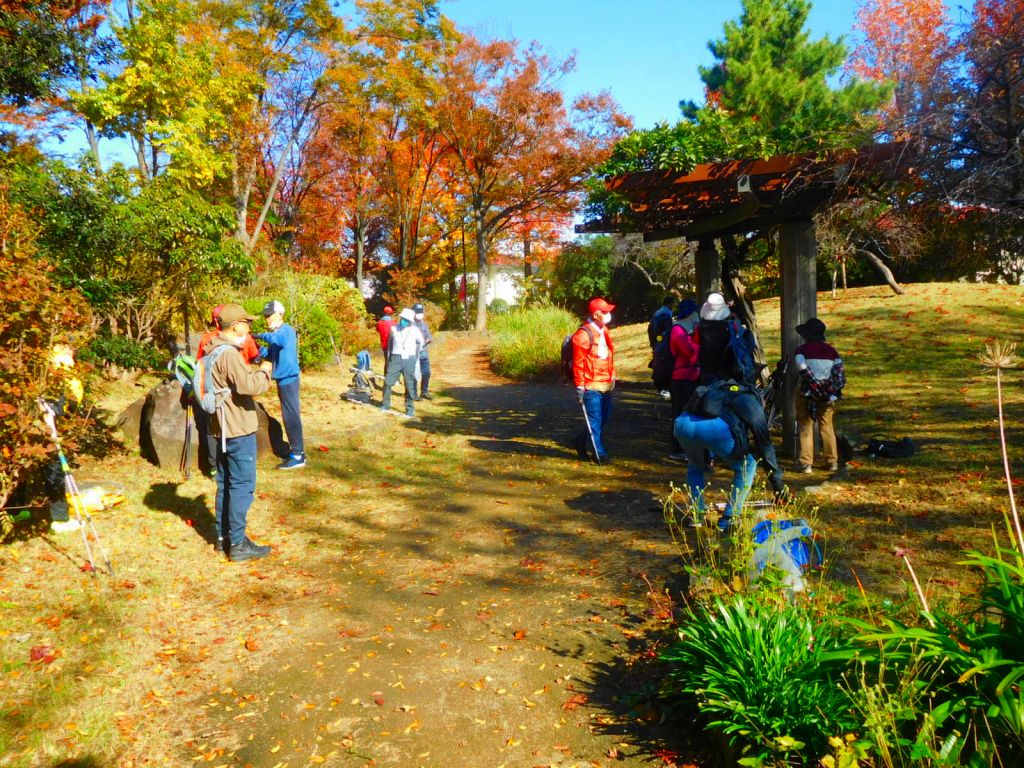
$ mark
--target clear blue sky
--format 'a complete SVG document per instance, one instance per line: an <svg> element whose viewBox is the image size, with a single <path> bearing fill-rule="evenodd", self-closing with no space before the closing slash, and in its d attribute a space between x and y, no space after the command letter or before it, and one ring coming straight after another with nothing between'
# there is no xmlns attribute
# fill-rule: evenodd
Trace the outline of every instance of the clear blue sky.
<svg viewBox="0 0 1024 768"><path fill-rule="evenodd" d="M547 51L562 60L575 48L577 55L577 70L563 82L568 96L608 89L625 112L633 117L637 127L649 127L659 121L675 122L679 117L679 100L703 101L703 89L696 67L713 63L706 42L721 37L725 21L740 17L741 0L443 0L441 10L459 26L485 38L517 39L522 42L538 41ZM812 6L808 24L813 40L826 35L833 39L845 35L849 46L859 0L817 0Z"/></svg>

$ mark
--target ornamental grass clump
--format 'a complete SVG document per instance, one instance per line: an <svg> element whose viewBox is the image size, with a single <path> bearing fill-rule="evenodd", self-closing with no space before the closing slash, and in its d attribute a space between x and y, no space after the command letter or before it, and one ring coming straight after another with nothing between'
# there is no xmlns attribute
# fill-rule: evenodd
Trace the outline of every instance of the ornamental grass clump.
<svg viewBox="0 0 1024 768"><path fill-rule="evenodd" d="M707 728L724 734L741 756L742 765L809 765L834 750L829 738L855 729L860 724L840 683L843 666L829 660L840 640L835 625L816 619L809 608L762 592L715 599L711 607L692 607L679 632L679 639L660 655L669 668L662 685L662 698L693 704Z"/></svg>
<svg viewBox="0 0 1024 768"><path fill-rule="evenodd" d="M560 374L561 346L565 336L579 328L580 321L565 309L549 306L513 309L505 313L494 315L490 320L490 342L489 356L492 369L499 375L516 380L556 379Z"/></svg>

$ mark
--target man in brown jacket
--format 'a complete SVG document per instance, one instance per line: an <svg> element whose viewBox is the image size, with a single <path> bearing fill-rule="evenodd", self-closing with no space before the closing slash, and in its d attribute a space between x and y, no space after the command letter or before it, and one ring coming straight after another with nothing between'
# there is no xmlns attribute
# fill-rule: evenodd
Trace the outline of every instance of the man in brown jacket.
<svg viewBox="0 0 1024 768"><path fill-rule="evenodd" d="M229 389L223 407L211 420L211 433L217 436L216 472L217 490L215 507L218 545L235 562L264 557L270 553L270 547L257 545L246 537L247 514L255 493L258 419L254 397L267 391L271 382L271 364L265 361L255 370L247 364L241 351L249 337L251 325L255 318L247 314L239 304L225 304L220 315L220 333L209 341L204 353L208 355L220 346L227 346L226 351L216 354L211 372L215 387Z"/></svg>

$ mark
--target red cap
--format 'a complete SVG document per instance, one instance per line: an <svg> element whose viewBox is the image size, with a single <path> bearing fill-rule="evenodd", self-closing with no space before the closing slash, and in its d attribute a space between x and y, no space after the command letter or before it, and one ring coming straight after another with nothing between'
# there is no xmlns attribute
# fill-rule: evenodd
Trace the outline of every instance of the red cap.
<svg viewBox="0 0 1024 768"><path fill-rule="evenodd" d="M385 306L383 309L383 313L386 315L392 315L394 311L392 307L390 306Z"/></svg>
<svg viewBox="0 0 1024 768"><path fill-rule="evenodd" d="M588 314L592 315L596 312L613 312L615 305L610 304L602 298L593 298L588 305Z"/></svg>

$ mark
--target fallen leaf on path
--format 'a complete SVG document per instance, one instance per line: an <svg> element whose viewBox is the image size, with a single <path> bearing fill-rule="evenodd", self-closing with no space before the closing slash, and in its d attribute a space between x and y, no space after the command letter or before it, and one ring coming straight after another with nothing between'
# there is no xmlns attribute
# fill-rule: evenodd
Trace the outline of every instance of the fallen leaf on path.
<svg viewBox="0 0 1024 768"><path fill-rule="evenodd" d="M260 649L260 645L256 639L250 638L245 641L245 647L247 651L254 652Z"/></svg>

